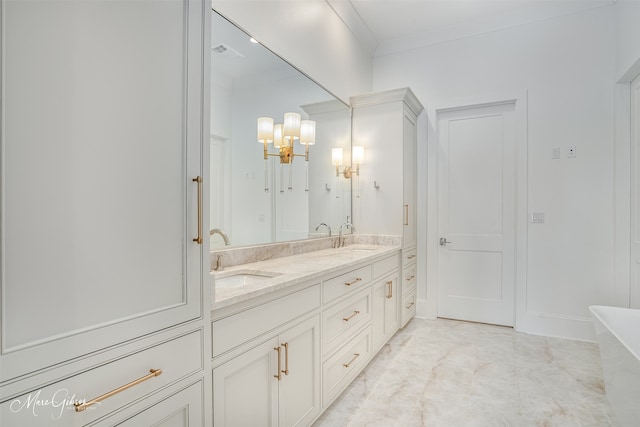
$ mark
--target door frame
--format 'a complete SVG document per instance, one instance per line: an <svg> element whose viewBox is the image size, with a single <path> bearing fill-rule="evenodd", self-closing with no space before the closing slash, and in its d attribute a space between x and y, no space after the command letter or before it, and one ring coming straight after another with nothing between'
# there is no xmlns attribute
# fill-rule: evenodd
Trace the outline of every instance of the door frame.
<svg viewBox="0 0 640 427"><path fill-rule="evenodd" d="M439 142L438 137L438 122L440 113L473 108L478 108L509 104L514 104L515 134L515 173L516 179L515 240L515 253L514 326L516 330L526 312L526 301L528 209L527 199L528 173L527 90L505 92L494 93L472 97L457 98L435 103L427 111L428 126L427 131L427 183L419 182L419 193L427 194L426 235L419 236L425 243L427 256L426 291L417 303L417 316L435 319L438 313L437 301L438 267L439 256L438 243L439 180L438 159Z"/></svg>
<svg viewBox="0 0 640 427"><path fill-rule="evenodd" d="M614 254L613 282L611 290L611 305L625 307L631 307L631 227L632 199L631 128L632 124L631 111L631 82L640 76L640 58L638 58L616 82L614 90L614 183L613 187L614 195Z"/></svg>

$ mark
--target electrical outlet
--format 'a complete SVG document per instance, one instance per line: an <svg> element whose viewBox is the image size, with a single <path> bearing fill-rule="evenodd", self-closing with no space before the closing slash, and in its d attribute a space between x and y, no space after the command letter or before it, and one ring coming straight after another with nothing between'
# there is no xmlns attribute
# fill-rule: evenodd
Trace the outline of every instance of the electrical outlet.
<svg viewBox="0 0 640 427"><path fill-rule="evenodd" d="M561 151L560 147L553 147L552 150L552 159L560 159L561 157Z"/></svg>
<svg viewBox="0 0 640 427"><path fill-rule="evenodd" d="M576 158L576 145L570 145L568 151L568 158Z"/></svg>

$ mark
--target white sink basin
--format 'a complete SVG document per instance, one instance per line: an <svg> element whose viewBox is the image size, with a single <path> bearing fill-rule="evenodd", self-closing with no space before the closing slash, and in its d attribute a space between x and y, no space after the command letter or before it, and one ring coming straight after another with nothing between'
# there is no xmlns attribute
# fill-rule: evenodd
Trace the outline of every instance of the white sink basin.
<svg viewBox="0 0 640 427"><path fill-rule="evenodd" d="M212 274L215 281L215 285L217 289L232 288L261 283L282 274L283 273L278 273L263 271L253 271L249 272L245 271L239 271L228 274L222 273Z"/></svg>

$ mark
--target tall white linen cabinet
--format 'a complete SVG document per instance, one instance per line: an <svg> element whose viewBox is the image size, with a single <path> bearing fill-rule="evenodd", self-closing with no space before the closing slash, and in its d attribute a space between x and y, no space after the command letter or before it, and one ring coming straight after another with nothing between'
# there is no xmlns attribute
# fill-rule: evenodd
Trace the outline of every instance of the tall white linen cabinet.
<svg viewBox="0 0 640 427"><path fill-rule="evenodd" d="M31 1L5 0L1 2L2 87L0 180L1 296L0 426L156 425L161 426L210 426L211 378L209 369L210 327L208 278L209 262L208 239L198 240L208 228L208 182L198 178L208 176L208 124L210 0L134 1Z"/></svg>
<svg viewBox="0 0 640 427"><path fill-rule="evenodd" d="M360 180L353 185L353 201L354 221L358 233L402 236L402 270L400 287L402 294L400 301L401 325L403 326L415 316L416 308L417 276L417 161L417 119L424 108L410 88L404 88L355 96L350 98L352 109L352 146L364 146L365 158L360 170L360 175L353 179Z"/></svg>

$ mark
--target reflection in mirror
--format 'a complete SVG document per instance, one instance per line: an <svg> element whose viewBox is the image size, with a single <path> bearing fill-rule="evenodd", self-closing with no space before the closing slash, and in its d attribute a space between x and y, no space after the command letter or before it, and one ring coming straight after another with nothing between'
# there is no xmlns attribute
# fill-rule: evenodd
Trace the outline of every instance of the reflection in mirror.
<svg viewBox="0 0 640 427"><path fill-rule="evenodd" d="M262 45L250 41L250 36L212 10L211 105L210 165L211 170L210 219L212 249L225 247L225 239L233 247L328 236L328 227L336 231L351 213L351 180L336 175L331 156L332 148L340 147L344 149L346 165L350 163L351 141L350 112L348 106ZM312 120L316 122L315 144L309 146L309 160L307 165L304 156L296 156L291 164L281 164L279 156L269 156L265 166L263 143L258 141L257 121L259 117L272 117L276 124L283 122L284 114L290 112L301 114L301 120ZM295 154L304 154L306 147L296 140L294 147ZM270 143L267 148L273 155L279 151ZM323 226L315 229L323 222L329 227ZM308 192L306 187L308 165Z"/></svg>

